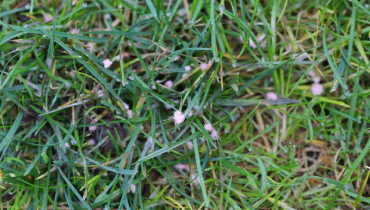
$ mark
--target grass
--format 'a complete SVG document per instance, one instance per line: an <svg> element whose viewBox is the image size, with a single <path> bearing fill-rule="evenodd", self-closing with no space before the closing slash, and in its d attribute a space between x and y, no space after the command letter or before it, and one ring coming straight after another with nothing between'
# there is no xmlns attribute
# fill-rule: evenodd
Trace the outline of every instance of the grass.
<svg viewBox="0 0 370 210"><path fill-rule="evenodd" d="M147 0L143 1L101 0L90 1L75 0L53 1L37 0L25 1L9 0L0 3L0 199L0 209L272 209L366 209L370 206L369 163L369 93L370 9L367 1L297 1L177 0L169 1ZM207 123L212 123L213 132L203 126Z"/></svg>

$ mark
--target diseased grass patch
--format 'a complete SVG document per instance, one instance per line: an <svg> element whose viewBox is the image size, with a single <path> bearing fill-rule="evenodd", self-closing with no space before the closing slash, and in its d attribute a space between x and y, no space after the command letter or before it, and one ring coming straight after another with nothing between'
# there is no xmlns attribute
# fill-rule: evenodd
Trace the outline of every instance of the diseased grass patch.
<svg viewBox="0 0 370 210"><path fill-rule="evenodd" d="M369 5L365 2L355 1L230 1L201 0L189 1L159 1L155 0L135 1L21 1L11 0L0 3L0 78L0 206L4 209L203 209L363 209L370 205L369 172L369 98Z"/></svg>

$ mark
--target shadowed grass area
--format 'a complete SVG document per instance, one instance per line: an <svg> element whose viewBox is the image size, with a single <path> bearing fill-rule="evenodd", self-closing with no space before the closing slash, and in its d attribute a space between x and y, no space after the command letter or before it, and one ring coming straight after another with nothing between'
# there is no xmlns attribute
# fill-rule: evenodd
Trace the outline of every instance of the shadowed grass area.
<svg viewBox="0 0 370 210"><path fill-rule="evenodd" d="M0 209L276 209L366 209L370 206L369 163L369 121L370 96L369 60L370 42L369 1L313 1L171 0L167 1L153 0L133 1L113 0L60 0L56 1L38 0L23 1L9 0L0 3Z"/></svg>

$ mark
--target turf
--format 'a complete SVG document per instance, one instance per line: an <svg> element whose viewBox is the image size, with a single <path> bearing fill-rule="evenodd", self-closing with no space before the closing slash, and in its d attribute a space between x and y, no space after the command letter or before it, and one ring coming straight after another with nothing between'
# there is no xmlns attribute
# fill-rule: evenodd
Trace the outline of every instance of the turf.
<svg viewBox="0 0 370 210"><path fill-rule="evenodd" d="M370 81L369 73L370 31L370 9L367 1L350 0L312 1L281 0L267 1L219 0L159 0L131 1L33 0L29 1L7 0L0 3L0 209L262 209L367 209L370 205L369 165Z"/></svg>

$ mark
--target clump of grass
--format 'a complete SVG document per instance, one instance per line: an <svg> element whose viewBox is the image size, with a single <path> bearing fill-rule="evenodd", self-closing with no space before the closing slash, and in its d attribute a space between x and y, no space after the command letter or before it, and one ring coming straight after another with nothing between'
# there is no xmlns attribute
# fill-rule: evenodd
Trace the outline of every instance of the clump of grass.
<svg viewBox="0 0 370 210"><path fill-rule="evenodd" d="M0 4L0 51L1 55L0 106L0 204L2 209L234 209L360 209L370 205L368 140L369 104L369 47L368 25L369 5L362 1L248 1L201 0L189 1L76 1L23 1L9 0Z"/></svg>

